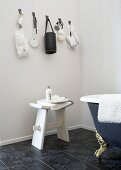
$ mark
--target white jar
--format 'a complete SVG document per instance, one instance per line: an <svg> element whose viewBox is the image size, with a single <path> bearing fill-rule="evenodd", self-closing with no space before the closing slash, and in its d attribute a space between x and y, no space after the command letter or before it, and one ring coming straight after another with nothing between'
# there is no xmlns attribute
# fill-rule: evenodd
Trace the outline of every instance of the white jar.
<svg viewBox="0 0 121 170"><path fill-rule="evenodd" d="M57 40L61 42L65 41L65 35L63 29L62 29L58 31L57 34Z"/></svg>
<svg viewBox="0 0 121 170"><path fill-rule="evenodd" d="M49 101L47 102L51 101L52 97L52 91L49 85L48 88L46 90L46 101Z"/></svg>

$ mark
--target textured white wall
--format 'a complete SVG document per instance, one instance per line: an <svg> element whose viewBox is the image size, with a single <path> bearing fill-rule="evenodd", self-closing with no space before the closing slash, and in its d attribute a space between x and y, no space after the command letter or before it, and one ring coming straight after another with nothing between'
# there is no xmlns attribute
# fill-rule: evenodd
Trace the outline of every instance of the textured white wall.
<svg viewBox="0 0 121 170"><path fill-rule="evenodd" d="M52 20L53 25L57 22L57 18L61 17L66 26L68 20L71 20L75 23L78 36L80 33L79 26L80 28L79 19L79 0L50 0L52 1L44 0L35 0L37 1L29 0L15 0L11 1L5 0L0 2L0 12L1 16L0 37L0 104L0 135L3 141L30 135L32 132L32 127L34 123L36 115L36 110L29 107L29 103L45 97L45 90L48 84L52 87L54 94L58 94L69 97L75 102L75 105L69 109L68 108L67 114L68 126L73 126L81 124L80 105L79 99L81 94L80 93L80 81L81 76L80 71L80 47L75 51L70 50L65 43L61 44L58 43L58 50L57 54L53 55L45 55L43 47L43 39L45 23L45 14L49 15ZM18 8L22 8L24 13L24 29L26 37L29 40L32 30L31 31L32 19L31 12L35 10L38 21L39 33L40 47L37 49L30 49L30 56L26 58L20 59L16 58L16 53L14 47L14 33L16 29L17 11ZM53 116L49 115L50 122Z"/></svg>
<svg viewBox="0 0 121 170"><path fill-rule="evenodd" d="M48 84L51 86L55 94L65 95L73 99L75 104L72 108L68 109L67 114L68 126L80 125L90 127L94 127L87 105L79 102L80 95L81 96L89 94L114 93L121 93L121 77L120 79L121 61L121 4L121 0L75 0L60 1L54 0L50 1L44 0L40 1L36 0L36 4L34 0L15 0L12 2L5 0L0 2L1 23L0 32L1 32L0 39L0 86L0 134L2 138L2 141L14 139L32 134L32 127L34 123L37 112L28 106L29 102L35 101L45 96L45 89ZM58 17L62 17L65 24L69 18L71 20L75 23L78 35L80 35L81 47L74 52L67 48L66 44L58 44L58 54L48 56L43 51L43 39L45 18L44 17L45 14L49 14L52 19L53 24L56 23ZM14 33L16 29L17 9L22 8L25 14L24 21L24 28L27 39L31 38L31 12L35 11L38 19L40 46L38 49L33 50L31 49L29 57L24 59L17 59L14 47ZM52 121L54 115L49 115L49 121Z"/></svg>
<svg viewBox="0 0 121 170"><path fill-rule="evenodd" d="M81 95L95 94L110 93L121 93L121 73L120 75L121 69L121 0L90 0L80 0L80 22L81 44ZM91 120L90 113L85 111L87 110L86 104L82 103L81 106L81 119L83 124L85 125L94 126ZM87 113L85 117L85 112Z"/></svg>

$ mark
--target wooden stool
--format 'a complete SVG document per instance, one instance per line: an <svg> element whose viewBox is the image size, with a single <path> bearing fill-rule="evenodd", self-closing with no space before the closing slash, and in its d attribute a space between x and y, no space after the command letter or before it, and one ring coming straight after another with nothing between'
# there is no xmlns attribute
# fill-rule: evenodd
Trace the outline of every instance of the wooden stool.
<svg viewBox="0 0 121 170"><path fill-rule="evenodd" d="M65 114L65 108L72 105L73 103L72 101L68 101L68 102L59 105L59 103L57 108L52 109L51 105L49 106L44 106L41 104L30 103L30 106L34 108L38 109L37 114L35 126L33 126L33 130L34 132L33 134L32 145L41 150L42 149L43 149L44 138L45 130L51 128L57 128L57 137L62 140L69 142L69 135L68 130L66 125ZM56 115L56 122L48 123L47 125L47 114L48 110L53 111L55 111Z"/></svg>

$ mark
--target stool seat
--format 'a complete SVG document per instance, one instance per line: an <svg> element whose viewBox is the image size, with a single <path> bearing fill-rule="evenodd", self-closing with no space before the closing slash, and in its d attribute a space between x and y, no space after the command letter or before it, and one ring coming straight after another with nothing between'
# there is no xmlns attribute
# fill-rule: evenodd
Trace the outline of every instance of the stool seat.
<svg viewBox="0 0 121 170"><path fill-rule="evenodd" d="M39 100L41 101L37 101L37 103L30 103L30 106L38 109L41 108L41 109L45 109L53 111L61 109L69 106L73 104L73 101L69 100L71 101L61 103L59 104L54 104L47 102L45 101L47 100Z"/></svg>

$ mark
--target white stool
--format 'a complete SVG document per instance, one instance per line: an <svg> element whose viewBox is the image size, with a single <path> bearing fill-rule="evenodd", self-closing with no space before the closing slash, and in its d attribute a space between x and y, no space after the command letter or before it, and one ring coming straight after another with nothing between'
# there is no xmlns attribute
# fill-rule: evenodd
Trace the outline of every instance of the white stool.
<svg viewBox="0 0 121 170"><path fill-rule="evenodd" d="M35 126L33 126L33 130L34 132L33 134L32 145L41 150L42 148L43 150L44 136L46 127L47 129L52 128L57 128L57 136L58 138L63 140L69 142L69 135L68 130L66 125L65 114L65 108L73 104L73 102L71 101L69 101L62 105L61 103L60 107L58 107L52 110L51 106L46 107L39 104L30 103L30 106L35 108L38 109L37 114ZM47 114L48 110L53 111L55 111L56 115L56 122L46 124L47 122Z"/></svg>

